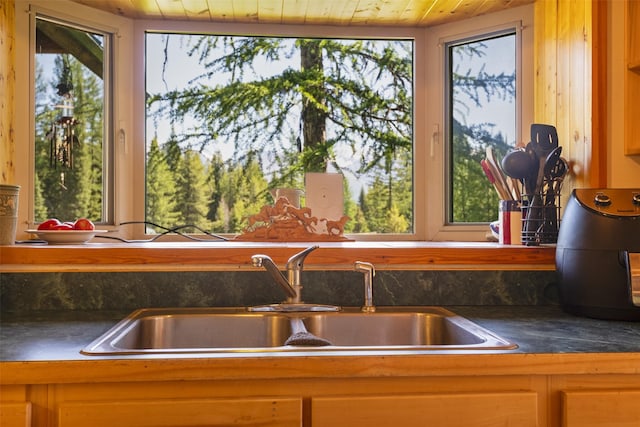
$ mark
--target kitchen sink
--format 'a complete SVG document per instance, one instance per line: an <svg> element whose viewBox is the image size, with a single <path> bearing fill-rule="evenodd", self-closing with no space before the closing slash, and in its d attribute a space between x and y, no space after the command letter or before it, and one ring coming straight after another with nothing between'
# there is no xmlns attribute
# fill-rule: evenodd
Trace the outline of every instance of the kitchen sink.
<svg viewBox="0 0 640 427"><path fill-rule="evenodd" d="M378 307L375 313L363 313L357 308L345 308L339 312L263 312L259 313L249 312L244 308L200 308L144 309L135 311L82 350L82 354L93 355L251 352L339 351L414 350L507 350L517 348L515 344L446 309L438 307ZM308 332L332 343L327 346L285 345L293 331L292 322L296 318L301 318Z"/></svg>

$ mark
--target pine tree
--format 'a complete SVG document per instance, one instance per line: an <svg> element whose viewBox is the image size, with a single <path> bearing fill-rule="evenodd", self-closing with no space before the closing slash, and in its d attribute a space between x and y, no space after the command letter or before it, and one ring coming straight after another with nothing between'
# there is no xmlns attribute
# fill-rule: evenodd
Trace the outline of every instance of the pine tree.
<svg viewBox="0 0 640 427"><path fill-rule="evenodd" d="M154 138L147 153L146 174L146 220L166 227L177 225L178 215L176 211L176 186L173 175L170 170L164 153L160 148L157 139Z"/></svg>
<svg viewBox="0 0 640 427"><path fill-rule="evenodd" d="M178 166L178 173L176 189L177 200L176 209L179 214L183 225L195 225L204 229L209 229L209 221L207 220L208 208L208 201L205 171L201 156L198 152L191 150L186 150L183 154Z"/></svg>
<svg viewBox="0 0 640 427"><path fill-rule="evenodd" d="M358 217L358 212L359 208L352 198L351 191L348 180L343 179L343 203L344 207L343 210L344 214L351 219L346 223L344 228L344 232L348 233L352 233L357 226L356 220L362 219Z"/></svg>
<svg viewBox="0 0 640 427"><path fill-rule="evenodd" d="M365 197L365 202L366 210L363 210L367 216L367 225L371 232L383 233L387 229L388 213L390 209L389 204L389 187L382 177L376 175L370 188Z"/></svg>
<svg viewBox="0 0 640 427"><path fill-rule="evenodd" d="M386 222L384 232L391 233L402 233L407 232L408 222L404 216L400 212L396 204L393 203L387 214Z"/></svg>
<svg viewBox="0 0 640 427"><path fill-rule="evenodd" d="M209 193L209 197L207 219L213 224L217 221L219 208L222 201L222 191L221 186L223 174L225 173L225 169L224 162L220 153L218 152L212 156L207 169L207 184ZM216 229L215 224L212 228Z"/></svg>

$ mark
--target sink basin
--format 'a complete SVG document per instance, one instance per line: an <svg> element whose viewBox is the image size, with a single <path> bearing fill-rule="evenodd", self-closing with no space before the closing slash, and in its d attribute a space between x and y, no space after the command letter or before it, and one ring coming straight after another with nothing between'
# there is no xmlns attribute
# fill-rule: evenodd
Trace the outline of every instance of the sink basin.
<svg viewBox="0 0 640 427"><path fill-rule="evenodd" d="M482 344L487 342L488 338L478 327L467 322L459 322L460 318L445 315L441 313L419 312L403 312L383 313L379 312L375 314L359 313L322 314L309 317L305 323L308 331L315 335L323 338L338 346L465 346Z"/></svg>
<svg viewBox="0 0 640 427"><path fill-rule="evenodd" d="M300 351L451 350L509 350L517 346L468 320L440 307L379 307L375 313L362 313L356 308L345 308L342 312L296 313L251 313L242 308L202 308L144 309L135 311L81 351L85 355L97 355L194 353ZM295 317L301 318L308 332L331 342L331 346L289 346L284 343L292 333L291 320Z"/></svg>

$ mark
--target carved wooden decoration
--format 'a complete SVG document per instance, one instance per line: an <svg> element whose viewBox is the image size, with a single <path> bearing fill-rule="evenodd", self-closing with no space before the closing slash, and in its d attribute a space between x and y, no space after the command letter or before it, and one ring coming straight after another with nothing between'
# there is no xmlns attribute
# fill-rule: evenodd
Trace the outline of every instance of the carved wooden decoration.
<svg viewBox="0 0 640 427"><path fill-rule="evenodd" d="M324 218L320 219L314 217L310 208L304 207L298 208L289 202L287 198L279 197L274 205L266 205L256 214L248 218L248 226L243 233L237 236L234 240L249 241L345 241L352 240L344 237L344 226L350 218L345 216L336 221ZM324 221L326 227L326 233L317 233L318 225Z"/></svg>

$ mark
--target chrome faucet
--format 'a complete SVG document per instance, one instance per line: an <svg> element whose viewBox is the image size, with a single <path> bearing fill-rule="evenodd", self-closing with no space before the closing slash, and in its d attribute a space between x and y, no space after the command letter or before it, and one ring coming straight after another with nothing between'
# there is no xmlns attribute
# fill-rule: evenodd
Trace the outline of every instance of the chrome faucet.
<svg viewBox="0 0 640 427"><path fill-rule="evenodd" d="M286 278L268 255L258 254L252 256L252 265L256 267L263 267L269 272L276 282L280 285L287 295L286 303L291 304L302 304L301 292L302 288L301 279L301 273L303 269L304 260L308 254L320 246L314 245L290 257L287 262L285 267L287 272Z"/></svg>

